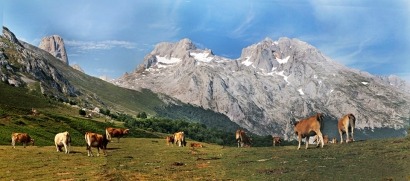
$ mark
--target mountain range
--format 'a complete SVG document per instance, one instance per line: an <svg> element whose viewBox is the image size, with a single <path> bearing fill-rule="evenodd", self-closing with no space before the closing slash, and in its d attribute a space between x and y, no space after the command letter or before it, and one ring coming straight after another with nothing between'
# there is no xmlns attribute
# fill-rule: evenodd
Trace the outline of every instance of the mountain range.
<svg viewBox="0 0 410 181"><path fill-rule="evenodd" d="M114 81L116 85L135 90L147 89L170 96L184 102L217 112L228 116L230 120L256 134L263 135L284 135L285 139L290 139L293 135L293 122L320 112L326 114L325 128L335 136L337 131L337 120L347 113L353 113L357 119L356 128L363 129L391 128L395 130L405 128L410 124L410 89L408 84L396 76L377 76L361 71L349 68L336 62L324 55L315 47L297 39L281 38L277 41L267 38L262 41L244 48L240 57L236 59L231 59L212 54L212 50L206 49L199 49L187 38L175 43L165 42L157 44L152 52L145 56L143 63L132 72L126 74Z"/></svg>
<svg viewBox="0 0 410 181"><path fill-rule="evenodd" d="M135 70L109 83L86 74L71 67L59 57L50 52L17 39L11 31L4 27L0 43L0 81L13 86L26 88L32 91L37 91L49 98L91 109L97 107L110 110L114 112L134 114L145 112L152 116L166 117L200 122L229 132L241 127L257 135L283 135L285 139L294 139L293 122L320 112L325 114L325 133L332 136L336 135L337 120L345 114L352 113L357 117L357 128L364 134L377 131L381 134L387 133L379 129L387 129L389 135L405 134L410 122L410 89L408 84L396 76L377 76L361 71L349 68L336 62L322 54L319 50L305 42L296 39L282 38L275 41L267 38L260 42L244 48L240 57L235 60L216 55L209 49L199 49L187 38L174 43L166 42L157 44L151 53L145 56L143 63L137 66ZM58 50L66 49L60 44Z"/></svg>

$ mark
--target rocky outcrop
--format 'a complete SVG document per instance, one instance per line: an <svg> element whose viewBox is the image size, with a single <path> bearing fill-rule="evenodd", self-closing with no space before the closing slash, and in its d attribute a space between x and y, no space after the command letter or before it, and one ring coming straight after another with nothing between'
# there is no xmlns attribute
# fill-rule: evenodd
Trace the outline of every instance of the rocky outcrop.
<svg viewBox="0 0 410 181"><path fill-rule="evenodd" d="M38 48L21 41L21 42L17 40L12 32L3 26L3 35L0 42L0 77L1 81L14 86L23 86L34 83L39 85L41 90L42 94L66 101L70 97L77 96L78 92L64 76L60 73L58 69L49 62L50 59L55 62L56 58ZM68 66L64 64L63 66Z"/></svg>
<svg viewBox="0 0 410 181"><path fill-rule="evenodd" d="M38 47L48 52L68 65L69 63L66 51L64 42L62 38L60 36L56 35L51 35L53 36L44 37L41 41Z"/></svg>
<svg viewBox="0 0 410 181"><path fill-rule="evenodd" d="M81 66L77 64L73 64L72 66L71 64L71 67L83 73L85 73L84 70L80 67Z"/></svg>
<svg viewBox="0 0 410 181"><path fill-rule="evenodd" d="M159 43L152 52L145 57L144 63L135 70L114 81L117 85L137 90L145 88L171 96L185 102L221 113L229 117L232 121L256 134L265 135L278 134L290 138L293 134L293 122L318 112L326 113L329 129L335 129L337 120L345 114L350 113L356 114L358 128L404 128L409 124L410 116L408 109L410 105L410 96L408 92L397 88L397 86L405 87L406 83L394 78L386 79L346 67L325 56L318 50L305 42L296 39L282 38L276 41L268 38L258 43L244 48L240 58L234 60L214 55L212 51L197 49L190 40L185 39L175 43Z"/></svg>

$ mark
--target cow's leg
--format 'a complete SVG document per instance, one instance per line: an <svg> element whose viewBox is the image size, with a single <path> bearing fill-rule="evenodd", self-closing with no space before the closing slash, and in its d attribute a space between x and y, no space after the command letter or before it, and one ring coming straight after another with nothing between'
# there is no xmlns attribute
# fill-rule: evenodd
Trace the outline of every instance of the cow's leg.
<svg viewBox="0 0 410 181"><path fill-rule="evenodd" d="M307 136L306 136L305 140L306 148L304 149L308 149L309 142L309 138L311 137Z"/></svg>
<svg viewBox="0 0 410 181"><path fill-rule="evenodd" d="M298 148L297 149L299 150L301 146L301 142L302 138L301 135L298 135Z"/></svg>
<svg viewBox="0 0 410 181"><path fill-rule="evenodd" d="M346 134L346 143L350 142L349 141L349 134L348 125L345 126Z"/></svg>
<svg viewBox="0 0 410 181"><path fill-rule="evenodd" d="M97 148L97 156L101 155L100 154L100 150L98 146Z"/></svg>
<svg viewBox="0 0 410 181"><path fill-rule="evenodd" d="M319 145L320 142L321 144L322 149L324 145L323 136L322 134L319 130L317 134L318 138L318 141L317 148Z"/></svg>
<svg viewBox="0 0 410 181"><path fill-rule="evenodd" d="M65 152L67 155L68 151L67 144L65 143L63 143L63 145L65 149Z"/></svg>
<svg viewBox="0 0 410 181"><path fill-rule="evenodd" d="M23 146L25 149L26 145L26 142L23 142Z"/></svg>
<svg viewBox="0 0 410 181"><path fill-rule="evenodd" d="M58 144L55 144L57 152L60 152L60 148L59 148Z"/></svg>
<svg viewBox="0 0 410 181"><path fill-rule="evenodd" d="M67 146L67 154L71 153L70 152L71 147L70 149L71 146L71 143L68 143Z"/></svg>
<svg viewBox="0 0 410 181"><path fill-rule="evenodd" d="M340 128L339 130L340 138L340 144L344 143L343 142L343 139L342 134L343 136L343 132Z"/></svg>
<svg viewBox="0 0 410 181"><path fill-rule="evenodd" d="M15 141L16 140L12 139L12 147L15 148Z"/></svg>
<svg viewBox="0 0 410 181"><path fill-rule="evenodd" d="M87 145L87 150L89 158L91 156L93 156L91 149L91 148L92 147Z"/></svg>

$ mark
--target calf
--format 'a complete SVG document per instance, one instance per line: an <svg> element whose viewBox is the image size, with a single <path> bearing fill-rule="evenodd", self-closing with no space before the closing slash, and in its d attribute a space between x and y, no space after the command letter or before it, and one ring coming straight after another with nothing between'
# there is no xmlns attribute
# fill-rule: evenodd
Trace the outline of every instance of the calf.
<svg viewBox="0 0 410 181"><path fill-rule="evenodd" d="M244 130L238 129L235 134L236 140L238 144L238 148L241 147L245 147L243 146L250 147L251 145L251 140L246 134Z"/></svg>
<svg viewBox="0 0 410 181"><path fill-rule="evenodd" d="M106 133L108 140L110 140L111 142L112 137L117 137L118 140L117 140L119 143L119 139L124 136L128 134L129 133L129 129L115 128L108 127L107 129L106 127Z"/></svg>
<svg viewBox="0 0 410 181"><path fill-rule="evenodd" d="M71 151L69 150L71 142L71 137L68 131L67 131L60 133L56 134L54 141L55 141L55 145L58 153L59 152L62 151L62 147L64 147L66 155L67 154Z"/></svg>
<svg viewBox="0 0 410 181"><path fill-rule="evenodd" d="M299 150L301 145L302 138L306 138L306 149L308 149L309 141L309 137L315 135L317 135L319 140L317 144L318 147L320 143L321 145L322 149L324 144L323 139L323 137L321 131L321 126L323 123L324 116L320 113L317 113L317 114L308 118L300 120L300 121L295 123L294 126L294 131L297 136L298 136L298 140L299 144L297 149Z"/></svg>
<svg viewBox="0 0 410 181"><path fill-rule="evenodd" d="M32 146L34 146L34 139L33 139L26 133L12 133L11 137L12 141L12 145L14 149L15 148L15 144L16 142L19 143L23 143L24 149L28 143L32 143Z"/></svg>
<svg viewBox="0 0 410 181"><path fill-rule="evenodd" d="M193 147L197 147L201 148L204 146L202 144L198 143L191 143L190 146Z"/></svg>
<svg viewBox="0 0 410 181"><path fill-rule="evenodd" d="M104 134L104 135L99 134L90 132L86 132L85 134L86 148L88 152L88 156L93 156L91 149L91 147L96 147L97 149L97 156L99 156L99 151L100 147L103 151L103 154L106 155L106 151L107 145L109 141L107 137L109 137L108 136Z"/></svg>
<svg viewBox="0 0 410 181"><path fill-rule="evenodd" d="M166 136L166 141L167 145L170 145L170 143L174 144L174 136Z"/></svg>
<svg viewBox="0 0 410 181"><path fill-rule="evenodd" d="M280 145L282 141L281 137L277 136L273 136L272 134L273 146Z"/></svg>
<svg viewBox="0 0 410 181"><path fill-rule="evenodd" d="M345 132L346 134L346 143L348 143L350 141L354 141L354 136L353 136L355 125L356 118L355 117L353 114L346 114L348 115L344 115L338 122L338 129L340 136L340 144L344 143L343 142L343 138L342 136ZM351 140L349 137L349 129L351 134Z"/></svg>

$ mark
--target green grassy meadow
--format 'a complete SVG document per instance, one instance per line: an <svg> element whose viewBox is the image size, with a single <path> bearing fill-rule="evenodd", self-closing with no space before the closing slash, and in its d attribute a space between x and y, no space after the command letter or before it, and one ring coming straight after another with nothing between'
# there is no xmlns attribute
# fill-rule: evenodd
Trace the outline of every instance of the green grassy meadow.
<svg viewBox="0 0 410 181"><path fill-rule="evenodd" d="M257 147L245 148L227 147L203 143L204 148L178 147L174 145L166 145L163 138L122 138L119 144L115 141L108 144L108 156L88 157L84 146L73 146L71 154L58 153L54 146L29 146L24 148L20 145L14 149L9 145L0 146L1 157L0 162L0 180L410 180L410 138L404 138L362 141L346 144L329 144L322 148L311 147L307 150L303 149L297 151L296 146ZM188 145L196 141L188 140ZM93 149L94 155L97 149Z"/></svg>

